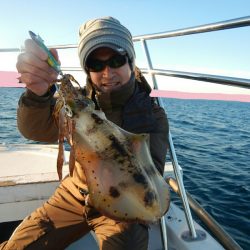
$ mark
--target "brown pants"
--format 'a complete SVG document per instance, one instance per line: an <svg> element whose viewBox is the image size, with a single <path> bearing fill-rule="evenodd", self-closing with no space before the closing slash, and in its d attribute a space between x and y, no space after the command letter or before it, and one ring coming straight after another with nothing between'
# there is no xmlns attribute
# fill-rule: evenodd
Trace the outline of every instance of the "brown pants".
<svg viewBox="0 0 250 250"><path fill-rule="evenodd" d="M48 249L55 250L64 249L72 243L90 231L94 231L98 240L99 248L103 250L123 250L127 249L146 250L148 243L148 231L145 226L135 223L128 223L115 221L100 214L93 208L89 206L85 206L85 197L80 193L78 189L72 182L71 178L66 178L57 189L54 194L45 204L23 220L23 221L17 228L9 240L0 244L0 250L22 250L20 249L33 250Z"/></svg>

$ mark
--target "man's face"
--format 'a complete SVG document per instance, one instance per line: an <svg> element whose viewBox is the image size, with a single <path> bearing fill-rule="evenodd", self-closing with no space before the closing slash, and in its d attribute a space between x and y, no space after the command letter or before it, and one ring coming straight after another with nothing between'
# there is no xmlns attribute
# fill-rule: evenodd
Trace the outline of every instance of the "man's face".
<svg viewBox="0 0 250 250"><path fill-rule="evenodd" d="M90 71L90 77L92 81L92 83L96 86L99 91L104 92L111 92L111 91L119 88L123 85L127 83L129 80L131 75L131 71L130 67L128 63L128 59L126 57L126 61L125 64L117 68L114 68L107 65L101 70L97 72ZM90 57L92 61L96 60L105 61L110 59L113 57L118 55L115 51L109 48L105 47L101 48L99 48L94 51L90 56Z"/></svg>

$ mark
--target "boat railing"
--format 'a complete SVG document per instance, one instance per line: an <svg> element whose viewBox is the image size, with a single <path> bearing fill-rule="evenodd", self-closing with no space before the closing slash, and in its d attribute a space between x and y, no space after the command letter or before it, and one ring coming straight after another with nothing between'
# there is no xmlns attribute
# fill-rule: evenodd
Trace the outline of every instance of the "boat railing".
<svg viewBox="0 0 250 250"><path fill-rule="evenodd" d="M219 84L235 86L239 87L250 88L250 79L246 79L233 77L220 76L190 72L177 71L169 70L164 70L154 69L151 59L149 50L147 45L147 41L154 39L159 39L180 36L209 32L221 30L237 28L241 27L250 26L250 16L219 22L198 26L171 31L160 33L138 36L133 38L134 42L140 41L142 45L147 61L147 69L142 69L142 73L150 73L152 81L155 89L159 89L155 75L161 75L190 79L215 83ZM198 238L194 225L186 192L184 186L183 181L174 146L171 134L169 131L169 148L173 167L176 179L178 186L179 194L181 198L186 218L190 233L190 238L194 240ZM233 239L227 237L226 233L219 239L227 249L240 249L237 243L235 243ZM167 249L167 238L163 236L165 249ZM164 233L165 231L165 225L164 221L161 221L161 225ZM160 105L163 107L162 98L158 99Z"/></svg>
<svg viewBox="0 0 250 250"><path fill-rule="evenodd" d="M150 53L148 47L147 42L154 39L163 39L173 37L210 32L243 27L250 26L250 16L248 16L239 18L197 26L152 34L135 36L133 38L133 42L141 42L147 62L147 68L141 68L142 72L150 75L154 88L155 89L159 89L156 77L158 75L189 79L200 81L245 88L250 89L250 79L241 78L224 76L220 75L204 74L193 72L180 71L154 68L151 59ZM198 238L194 225L190 208L178 162L171 134L169 131L169 150L179 192L183 206L190 234L190 240L194 240ZM77 49L77 44L68 44L66 45L54 45L48 47L60 49ZM234 241L230 239L226 239L226 243L222 245L227 249L242 249L238 248ZM0 52L21 52L24 48L7 48L5 49L0 49ZM82 71L81 67L62 67L62 71ZM166 232L164 217L161 220L162 231ZM164 232L163 235L165 249L167 249L167 238ZM157 98L159 104L163 106L162 98Z"/></svg>

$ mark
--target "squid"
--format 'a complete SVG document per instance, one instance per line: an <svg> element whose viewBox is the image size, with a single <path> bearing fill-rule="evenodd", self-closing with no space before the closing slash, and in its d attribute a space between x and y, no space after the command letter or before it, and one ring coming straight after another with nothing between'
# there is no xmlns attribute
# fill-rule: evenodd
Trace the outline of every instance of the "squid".
<svg viewBox="0 0 250 250"><path fill-rule="evenodd" d="M72 75L65 74L60 81L59 97L56 112L59 123L59 148L57 169L60 180L62 177L63 155L63 141L66 137L71 148L70 151L69 170L71 176L75 167L75 162L78 163L85 174L88 187L89 197L92 206L101 213L115 220L131 222L138 222L147 224L156 222L167 212L170 202L170 193L166 182L156 168L151 157L149 146L149 134L136 134L126 131L106 118L104 112L95 109L94 102L82 94L81 91L73 86L72 82L76 82Z"/></svg>

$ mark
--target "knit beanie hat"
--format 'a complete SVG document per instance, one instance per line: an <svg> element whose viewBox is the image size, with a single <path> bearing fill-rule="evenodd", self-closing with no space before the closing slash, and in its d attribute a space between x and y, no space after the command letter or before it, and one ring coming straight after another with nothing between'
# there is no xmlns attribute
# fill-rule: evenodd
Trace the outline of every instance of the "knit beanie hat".
<svg viewBox="0 0 250 250"><path fill-rule="evenodd" d="M123 55L127 54L133 71L135 67L135 53L131 34L129 30L125 27L116 19L112 17L103 17L96 19L90 20L80 26L79 35L78 54L82 68L86 71L85 64L86 66L86 61L91 52L98 48L103 47L108 47Z"/></svg>

